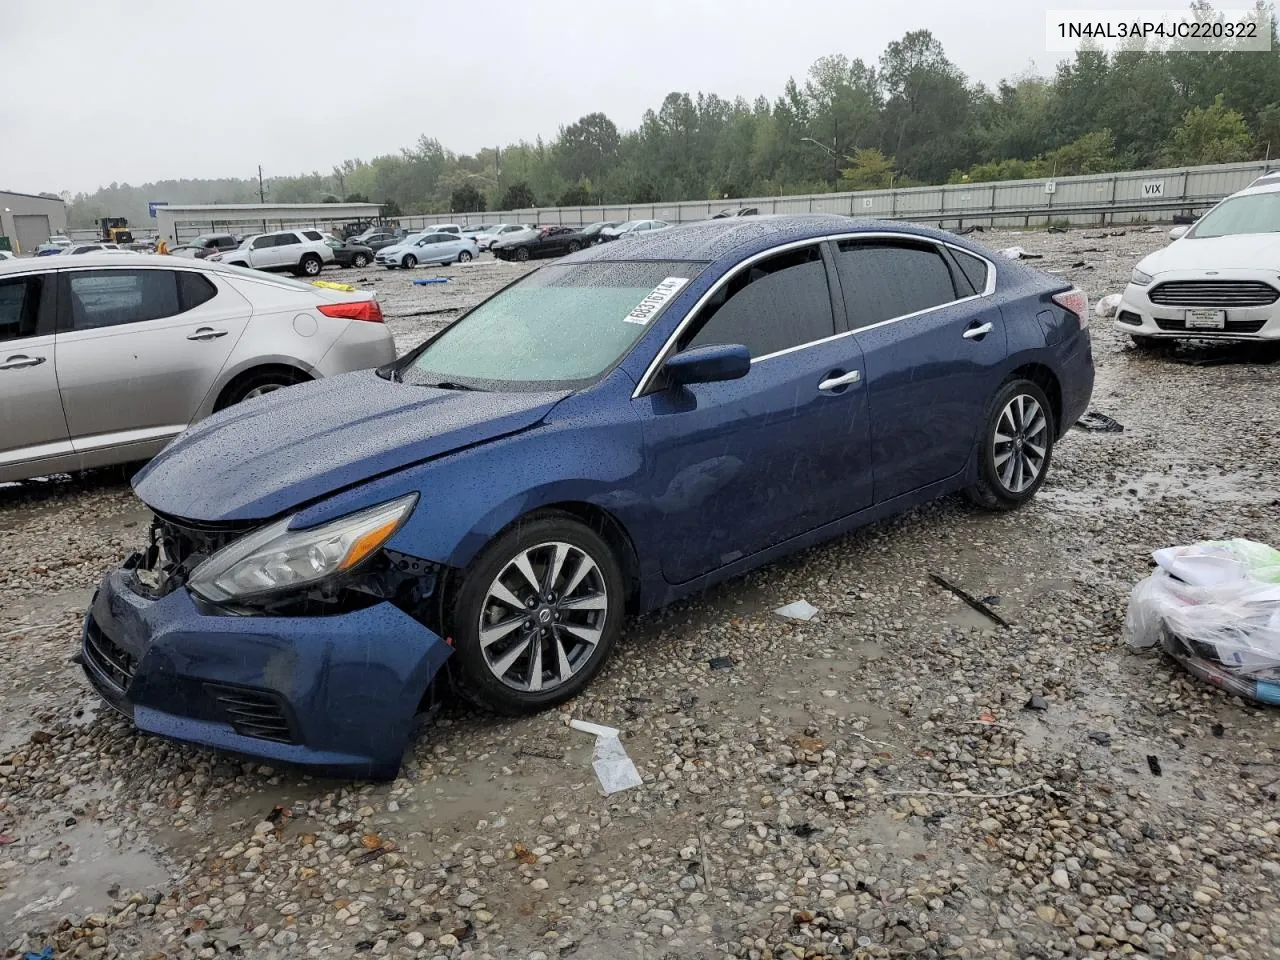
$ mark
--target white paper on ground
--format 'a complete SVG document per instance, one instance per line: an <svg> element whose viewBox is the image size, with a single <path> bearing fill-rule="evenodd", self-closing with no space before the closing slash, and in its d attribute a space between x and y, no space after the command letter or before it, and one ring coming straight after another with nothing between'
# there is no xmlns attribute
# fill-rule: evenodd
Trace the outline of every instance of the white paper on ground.
<svg viewBox="0 0 1280 960"><path fill-rule="evenodd" d="M629 757L617 736L598 736L593 757L593 766L604 793L608 795L642 785L642 779L636 767Z"/></svg>
<svg viewBox="0 0 1280 960"><path fill-rule="evenodd" d="M775 614L784 618L802 622L806 622L815 618L820 613L820 609L803 600L799 600L786 605L775 610Z"/></svg>
<svg viewBox="0 0 1280 960"><path fill-rule="evenodd" d="M1095 306L1095 315L1100 318L1107 318L1113 316L1116 312L1121 302L1122 298L1120 294L1110 294L1099 299Z"/></svg>
<svg viewBox="0 0 1280 960"><path fill-rule="evenodd" d="M1026 253L1025 249L1019 246L1015 246L1008 248L1002 249L997 253L1006 259L1015 260L1021 259Z"/></svg>
<svg viewBox="0 0 1280 960"><path fill-rule="evenodd" d="M569 724L571 728L597 736L593 756L593 766L602 789L606 795L642 785L642 778L620 742L619 729L574 719Z"/></svg>

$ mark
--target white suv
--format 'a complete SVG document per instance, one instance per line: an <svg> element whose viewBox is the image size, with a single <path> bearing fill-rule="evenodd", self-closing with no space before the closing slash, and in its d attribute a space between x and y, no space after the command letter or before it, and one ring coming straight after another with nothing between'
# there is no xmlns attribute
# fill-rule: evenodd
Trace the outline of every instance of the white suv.
<svg viewBox="0 0 1280 960"><path fill-rule="evenodd" d="M1173 228L1174 243L1140 260L1121 299L1114 321L1116 329L1128 333L1139 347L1167 338L1280 340L1280 177L1266 176L1216 205L1190 228Z"/></svg>
<svg viewBox="0 0 1280 960"><path fill-rule="evenodd" d="M333 263L335 259L334 251L325 241L322 232L312 229L282 231L246 237L239 248L210 256L208 260L233 265L271 271L288 271L300 276L318 276L326 263Z"/></svg>

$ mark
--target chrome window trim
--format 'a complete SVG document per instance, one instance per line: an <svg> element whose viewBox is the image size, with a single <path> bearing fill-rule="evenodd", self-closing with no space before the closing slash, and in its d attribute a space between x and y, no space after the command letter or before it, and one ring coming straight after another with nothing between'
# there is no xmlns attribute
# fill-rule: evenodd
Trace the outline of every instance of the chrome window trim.
<svg viewBox="0 0 1280 960"><path fill-rule="evenodd" d="M996 289L996 268L994 262L987 257L947 241L905 232L887 231L862 231L860 232L832 234L784 243L757 253L737 264L706 291L688 311L649 364L631 396L632 401L642 397L650 387L659 370L670 356L679 337L713 295L742 270L761 259L805 246L844 240L911 240L949 248L960 253L978 258L987 266L986 283L982 292L924 309L797 345L752 359L752 365L780 356L915 317L946 307L957 305L991 296Z"/></svg>

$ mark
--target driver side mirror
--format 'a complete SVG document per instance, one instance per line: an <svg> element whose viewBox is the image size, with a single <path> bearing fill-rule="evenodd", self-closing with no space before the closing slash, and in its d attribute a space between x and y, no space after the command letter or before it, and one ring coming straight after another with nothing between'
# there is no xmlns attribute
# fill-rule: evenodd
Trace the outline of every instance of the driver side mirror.
<svg viewBox="0 0 1280 960"><path fill-rule="evenodd" d="M672 384L684 385L733 380L746 376L750 369L751 359L748 349L741 344L718 344L696 348L679 353L669 359L664 368L667 377Z"/></svg>
<svg viewBox="0 0 1280 960"><path fill-rule="evenodd" d="M1186 234L1190 228L1188 225L1182 224L1173 227L1169 232L1169 237L1173 240L1177 240Z"/></svg>

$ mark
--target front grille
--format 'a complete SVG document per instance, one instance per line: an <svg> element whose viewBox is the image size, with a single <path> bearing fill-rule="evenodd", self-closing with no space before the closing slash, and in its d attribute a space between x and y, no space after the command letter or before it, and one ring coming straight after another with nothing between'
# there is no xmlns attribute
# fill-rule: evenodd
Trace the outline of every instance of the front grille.
<svg viewBox="0 0 1280 960"><path fill-rule="evenodd" d="M1251 307L1272 305L1280 298L1280 290L1260 281L1198 280L1194 281L1169 281L1156 285L1148 295L1152 303L1166 306L1201 307Z"/></svg>
<svg viewBox="0 0 1280 960"><path fill-rule="evenodd" d="M282 700L273 693L246 688L213 684L206 684L206 689L236 733L249 737L281 743L298 743L290 715Z"/></svg>
<svg viewBox="0 0 1280 960"><path fill-rule="evenodd" d="M123 695L133 678L137 663L135 658L112 641L101 629L91 615L87 620L84 637L84 656L96 673L112 686L118 694Z"/></svg>
<svg viewBox="0 0 1280 960"><path fill-rule="evenodd" d="M1141 326L1142 321L1140 315L1130 311L1121 310L1117 316L1117 321L1121 323L1137 326Z"/></svg>
<svg viewBox="0 0 1280 960"><path fill-rule="evenodd" d="M213 525L175 519L156 513L149 534L149 545L138 555L133 567L136 588L144 595L156 600L185 585L192 571L207 558L253 528L249 525Z"/></svg>
<svg viewBox="0 0 1280 960"><path fill-rule="evenodd" d="M1180 319L1169 319L1156 317L1155 321L1161 330L1168 331L1188 331L1198 336L1203 335L1209 337L1236 334L1248 334L1257 332L1267 323L1266 318L1254 320L1232 320L1228 318L1223 329L1188 328L1184 320Z"/></svg>

